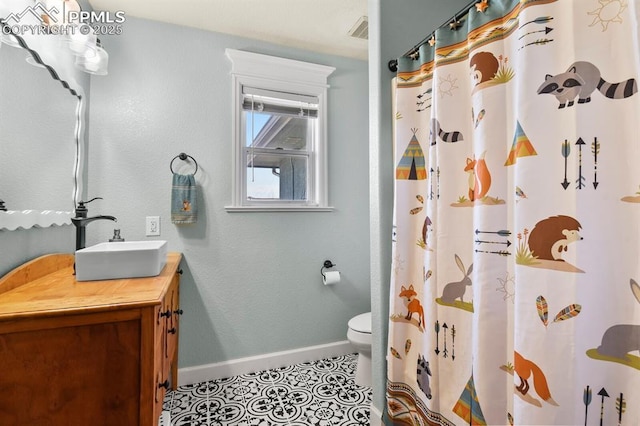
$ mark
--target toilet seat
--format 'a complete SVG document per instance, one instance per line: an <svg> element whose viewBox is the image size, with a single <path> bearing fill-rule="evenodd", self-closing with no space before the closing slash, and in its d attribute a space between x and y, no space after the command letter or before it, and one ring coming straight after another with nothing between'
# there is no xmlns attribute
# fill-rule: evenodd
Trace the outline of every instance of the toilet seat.
<svg viewBox="0 0 640 426"><path fill-rule="evenodd" d="M356 316L349 320L348 324L348 328L354 331L361 333L367 334L371 334L371 312L367 312Z"/></svg>

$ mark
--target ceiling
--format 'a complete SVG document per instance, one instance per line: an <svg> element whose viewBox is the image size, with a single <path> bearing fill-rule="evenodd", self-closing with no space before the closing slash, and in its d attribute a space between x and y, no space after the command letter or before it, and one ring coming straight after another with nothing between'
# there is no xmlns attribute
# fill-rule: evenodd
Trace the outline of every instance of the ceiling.
<svg viewBox="0 0 640 426"><path fill-rule="evenodd" d="M349 32L363 16L367 16L367 0L88 0L94 9L113 12L124 11L126 16L131 16L245 37L312 51L365 60L367 59L367 41L349 36Z"/></svg>

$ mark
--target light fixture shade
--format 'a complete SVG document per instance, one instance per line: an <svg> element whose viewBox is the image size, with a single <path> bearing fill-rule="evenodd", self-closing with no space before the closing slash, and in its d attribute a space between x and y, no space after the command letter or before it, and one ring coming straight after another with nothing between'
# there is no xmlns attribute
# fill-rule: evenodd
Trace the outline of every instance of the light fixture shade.
<svg viewBox="0 0 640 426"><path fill-rule="evenodd" d="M108 53L98 44L94 55L85 55L76 57L75 63L76 67L85 72L96 75L107 75L108 63Z"/></svg>

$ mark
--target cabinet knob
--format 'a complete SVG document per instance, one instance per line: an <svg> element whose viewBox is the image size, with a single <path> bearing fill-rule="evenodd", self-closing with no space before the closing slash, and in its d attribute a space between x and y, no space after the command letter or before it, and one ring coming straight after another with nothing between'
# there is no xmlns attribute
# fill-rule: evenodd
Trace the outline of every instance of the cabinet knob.
<svg viewBox="0 0 640 426"><path fill-rule="evenodd" d="M182 269L178 269L177 272L178 274L182 275L183 274L183 270Z"/></svg>
<svg viewBox="0 0 640 426"><path fill-rule="evenodd" d="M176 309L178 310L174 310L173 313L177 315L183 315L183 310L181 309Z"/></svg>
<svg viewBox="0 0 640 426"><path fill-rule="evenodd" d="M160 388L163 388L168 390L170 386L170 383L168 379L163 382L158 384L159 389Z"/></svg>
<svg viewBox="0 0 640 426"><path fill-rule="evenodd" d="M169 318L171 315L171 311L168 309L167 311L163 312L160 313L160 317L165 317Z"/></svg>
<svg viewBox="0 0 640 426"><path fill-rule="evenodd" d="M177 331L175 327L170 329L167 332L167 333L172 334L176 334Z"/></svg>

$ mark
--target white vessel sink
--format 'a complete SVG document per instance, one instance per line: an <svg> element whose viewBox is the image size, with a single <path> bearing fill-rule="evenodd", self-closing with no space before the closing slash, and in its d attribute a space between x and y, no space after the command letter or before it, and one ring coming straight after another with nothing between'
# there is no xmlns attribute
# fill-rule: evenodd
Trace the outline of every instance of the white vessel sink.
<svg viewBox="0 0 640 426"><path fill-rule="evenodd" d="M100 243L90 247L76 251L75 257L76 281L86 281L156 276L160 274L166 262L167 256L167 241L160 240L152 241L133 241Z"/></svg>

